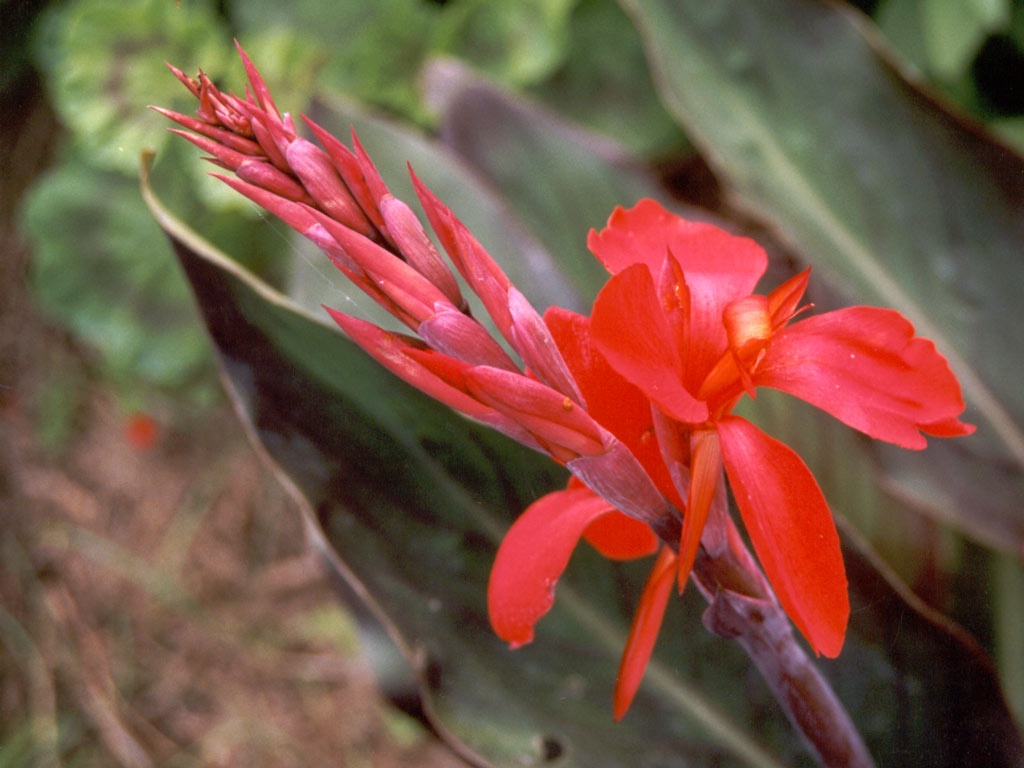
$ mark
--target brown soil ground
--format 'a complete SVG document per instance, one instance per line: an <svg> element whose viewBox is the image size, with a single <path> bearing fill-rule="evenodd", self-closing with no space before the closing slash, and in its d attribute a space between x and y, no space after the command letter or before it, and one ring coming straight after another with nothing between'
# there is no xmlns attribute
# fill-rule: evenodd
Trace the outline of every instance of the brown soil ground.
<svg viewBox="0 0 1024 768"><path fill-rule="evenodd" d="M125 415L107 385L95 378L89 354L37 315L23 287L27 252L12 223L16 200L52 152L53 120L37 93L29 91L17 121L4 118L0 138L0 525L0 765L129 766L411 766L441 768L465 765L435 738L381 699L349 618L330 591L303 538L297 510L262 467L227 407L196 413L170 406L156 442L145 450L132 444L125 432ZM58 452L44 447L36 411L39 387L58 370L81 382L73 415L74 430Z"/></svg>

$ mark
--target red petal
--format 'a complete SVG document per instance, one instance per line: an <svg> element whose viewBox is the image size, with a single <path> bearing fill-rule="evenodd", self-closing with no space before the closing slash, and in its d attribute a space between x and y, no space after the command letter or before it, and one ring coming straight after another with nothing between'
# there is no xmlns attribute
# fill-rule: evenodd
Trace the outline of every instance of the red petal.
<svg viewBox="0 0 1024 768"><path fill-rule="evenodd" d="M647 524L621 512L609 504L609 513L592 522L584 532L583 537L604 556L610 559L622 560L633 559L652 554L657 551L660 541ZM575 475L568 480L567 490L590 489Z"/></svg>
<svg viewBox="0 0 1024 768"><path fill-rule="evenodd" d="M310 141L297 137L284 152L289 169L299 178L306 190L317 203L318 208L333 219L365 236L372 237L376 235L376 229L365 215L338 173L329 155Z"/></svg>
<svg viewBox="0 0 1024 768"><path fill-rule="evenodd" d="M609 505L609 513L594 520L584 531L583 537L606 558L617 560L628 560L650 555L657 551L660 541L648 525L616 510Z"/></svg>
<svg viewBox="0 0 1024 768"><path fill-rule="evenodd" d="M657 638L671 591L677 557L666 546L661 552L646 583L634 617L630 632L620 663L613 701L614 720L618 721L625 715L638 689Z"/></svg>
<svg viewBox="0 0 1024 768"><path fill-rule="evenodd" d="M927 445L919 430L942 435L971 433L974 427L959 422L956 417L965 409L958 381L931 341L914 336L913 325L897 311L867 307L852 307L808 318L780 331L772 340L753 380L758 385L776 388L806 400L853 427L875 437L907 448L920 449Z"/></svg>
<svg viewBox="0 0 1024 768"><path fill-rule="evenodd" d="M709 223L689 221L669 211L652 199L643 199L630 209L617 207L609 218L607 226L599 232L591 231L588 237L588 247L613 275L634 264L645 263L655 275L660 269L667 251L671 250L686 273L695 272L714 273L728 280L739 279L745 287L737 296L750 293L767 266L767 259L762 249L753 240L732 235Z"/></svg>
<svg viewBox="0 0 1024 768"><path fill-rule="evenodd" d="M579 389L560 352L548 327L535 309L521 292L511 285L507 293L507 302L512 324L512 331L515 349L530 372L544 383L582 405L586 405Z"/></svg>
<svg viewBox="0 0 1024 768"><path fill-rule="evenodd" d="M533 641L535 623L551 608L554 600L554 588L584 530L596 519L612 510L608 503L587 489L574 489L550 493L530 505L510 528L500 546L491 572L488 589L488 607L491 624L496 634L514 648Z"/></svg>
<svg viewBox="0 0 1024 768"><path fill-rule="evenodd" d="M623 442L639 461L661 492L682 509L682 504L666 468L654 433L650 402L640 390L617 373L593 344L589 318L558 307L551 307L545 313L544 318L561 353L580 389L591 417Z"/></svg>
<svg viewBox="0 0 1024 768"><path fill-rule="evenodd" d="M419 179L410 169L410 173L414 187L430 224L453 263L474 292L479 296L502 336L511 344L515 344L508 302L508 293L511 283L499 266L465 226Z"/></svg>
<svg viewBox="0 0 1024 768"><path fill-rule="evenodd" d="M843 643L849 612L846 577L836 529L826 502L813 476L798 455L782 443L769 437L748 421L735 417L728 417L719 423L718 430L723 459L736 501L757 555L783 608L816 651L830 657L838 656Z"/></svg>
<svg viewBox="0 0 1024 768"><path fill-rule="evenodd" d="M607 227L599 233L591 232L587 243L591 250L614 275L637 263L647 264L652 275L660 275L665 256L671 252L684 273L690 306L686 348L686 382L694 391L726 348L726 335L721 323L722 311L728 303L751 293L767 266L767 258L762 248L750 239L731 235L710 224L688 221L669 212L653 200L643 200L632 209L615 209Z"/></svg>
<svg viewBox="0 0 1024 768"><path fill-rule="evenodd" d="M457 281L440 256L424 230L417 216L407 204L390 195L386 195L381 199L379 209L386 226L386 230L402 255L414 268L442 291L455 306L461 307L465 306L465 301L461 294Z"/></svg>
<svg viewBox="0 0 1024 768"><path fill-rule="evenodd" d="M595 347L600 351L614 370L635 385L667 415L684 422L702 422L708 418L707 406L693 397L683 386L680 375L681 363L675 342L656 294L650 270L643 263L628 267L609 280L596 299L591 318L591 330Z"/></svg>
<svg viewBox="0 0 1024 768"><path fill-rule="evenodd" d="M280 117L280 114L277 109L270 94L269 90L260 74L236 39L235 44L259 104L266 111Z"/></svg>
<svg viewBox="0 0 1024 768"><path fill-rule="evenodd" d="M303 119L332 159L338 172L366 215L378 229L385 229L382 217L360 167L358 159L342 142L316 123L303 114Z"/></svg>
<svg viewBox="0 0 1024 768"><path fill-rule="evenodd" d="M456 386L457 373L468 369L467 365L440 353L424 349L421 341L382 329L361 319L324 307L327 312L354 342L382 365L408 383L450 407L479 420L490 420L500 415L492 409L466 394L464 386ZM425 354L410 354L419 351Z"/></svg>
<svg viewBox="0 0 1024 768"><path fill-rule="evenodd" d="M450 305L446 306L436 304L434 315L421 323L416 329L419 335L433 348L473 365L486 365L504 369L518 373L519 369L484 327L473 318Z"/></svg>

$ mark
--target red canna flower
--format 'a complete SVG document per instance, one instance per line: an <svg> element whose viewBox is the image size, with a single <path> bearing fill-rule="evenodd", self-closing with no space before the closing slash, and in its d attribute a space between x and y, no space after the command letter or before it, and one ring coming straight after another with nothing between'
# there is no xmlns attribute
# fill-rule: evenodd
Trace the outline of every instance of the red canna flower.
<svg viewBox="0 0 1024 768"><path fill-rule="evenodd" d="M197 118L156 108L191 132L178 131L236 177L217 176L317 244L343 273L416 335L395 333L331 309L326 310L353 341L395 374L438 400L550 456L574 474L566 489L538 499L513 525L499 548L488 587L489 618L496 633L514 647L532 641L535 624L553 605L555 585L581 537L609 558L628 559L660 552L641 598L620 667L614 702L616 720L626 713L651 655L674 580L683 588L701 543L712 553L741 546L727 514L724 475L728 477L746 528L779 601L816 652L835 657L843 642L849 609L838 539L826 502L808 469L793 451L730 412L741 397L765 385L800 397L874 437L914 449L926 446L922 433L949 437L974 431L957 418L964 408L958 384L932 343L915 337L911 324L894 311L857 307L794 322L809 277L806 271L765 296L752 293L768 262L754 242L678 218L650 199L614 212L604 231L590 234L589 247L612 274L588 317L552 307L542 319L465 226L413 175L415 190L438 240L464 282L478 296L502 339L493 338L469 310L456 279L408 205L394 198L353 134L353 150L305 117L321 148L299 136L291 117L278 111L254 65L241 53L252 86L244 98L221 92L202 73L197 80L171 69L199 101Z"/></svg>
<svg viewBox="0 0 1024 768"><path fill-rule="evenodd" d="M685 512L677 557L664 548L646 585L621 664L615 699L616 720L628 709L654 644L676 572L680 589L687 581L724 468L750 538L780 603L817 653L835 657L842 647L849 611L846 580L837 533L824 497L808 468L793 451L730 411L745 393L755 398L757 386L772 387L803 398L870 436L916 450L926 446L922 433L939 436L968 435L975 429L957 420L964 407L958 382L931 342L914 336L913 326L895 311L858 306L805 319L790 325L806 287L809 269L765 296L751 293L768 265L764 251L750 240L730 235L710 225L685 221L646 199L630 210L616 209L604 231L590 233L589 247L612 275L596 299L590 319L555 309L545 317L595 420L621 439L634 453L661 492ZM488 591L493 628L515 647L533 638L533 625L551 606L553 588L578 540L599 525L606 534L623 523L609 506L585 489L569 490L549 494L531 506L510 530L499 550ZM653 550L649 541L615 554L639 557Z"/></svg>

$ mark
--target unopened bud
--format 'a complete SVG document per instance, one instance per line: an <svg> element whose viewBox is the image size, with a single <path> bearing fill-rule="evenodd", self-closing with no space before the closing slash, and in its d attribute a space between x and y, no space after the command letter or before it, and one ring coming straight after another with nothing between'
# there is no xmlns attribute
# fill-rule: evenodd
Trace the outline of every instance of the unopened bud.
<svg viewBox="0 0 1024 768"><path fill-rule="evenodd" d="M323 212L342 224L366 236L374 236L376 231L339 176L327 154L305 139L297 138L288 147L285 153L288 165L299 178L307 191Z"/></svg>
<svg viewBox="0 0 1024 768"><path fill-rule="evenodd" d="M516 365L484 327L471 317L456 309L451 305L439 305L435 307L438 311L430 318L421 323L417 332L431 347L473 365L485 365L506 370L518 372Z"/></svg>
<svg viewBox="0 0 1024 768"><path fill-rule="evenodd" d="M462 308L466 306L455 277L445 264L427 235L412 209L405 203L388 194L379 200L379 207L386 229L392 240L406 261L437 287L458 307Z"/></svg>
<svg viewBox="0 0 1024 768"><path fill-rule="evenodd" d="M564 407L565 396L541 383L517 373L486 367L477 367L466 372L467 390L482 402L509 417L535 436L553 458L565 463L581 457L598 455L606 451L604 437L607 433L580 407L574 406L567 411Z"/></svg>

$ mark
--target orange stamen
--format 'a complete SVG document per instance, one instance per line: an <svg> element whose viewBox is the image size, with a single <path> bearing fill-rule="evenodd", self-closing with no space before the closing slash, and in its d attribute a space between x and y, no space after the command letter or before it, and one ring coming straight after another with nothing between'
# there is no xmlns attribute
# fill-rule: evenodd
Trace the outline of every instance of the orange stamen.
<svg viewBox="0 0 1024 768"><path fill-rule="evenodd" d="M718 435L714 431L693 436L694 445L689 490L681 537L679 553L678 587L680 594L685 586L697 552L701 536L718 483L718 479L722 469L722 459Z"/></svg>

